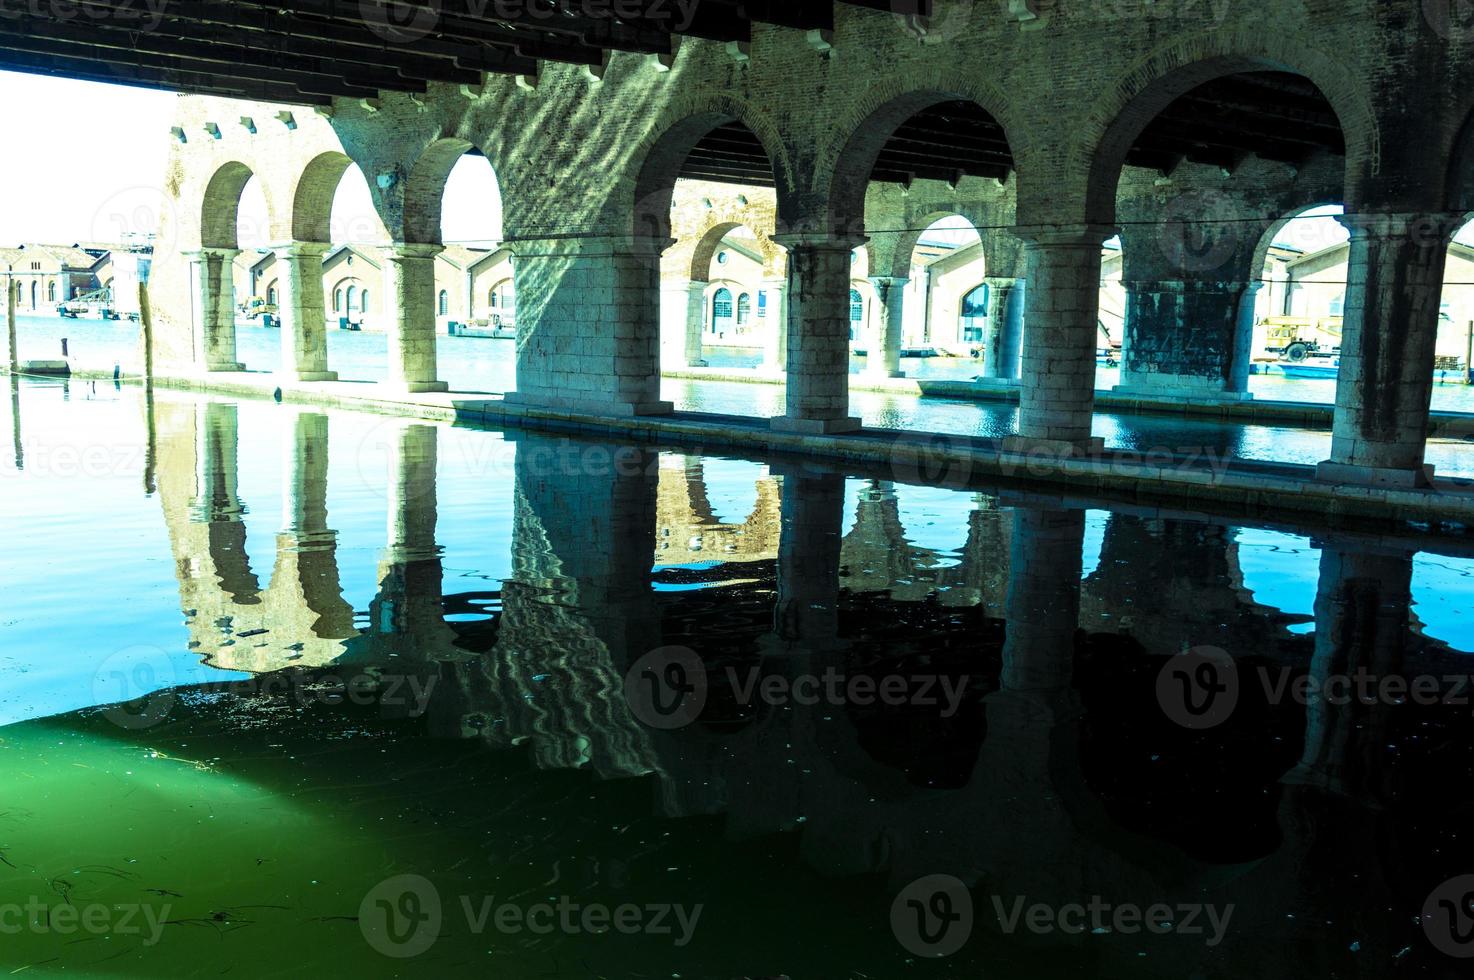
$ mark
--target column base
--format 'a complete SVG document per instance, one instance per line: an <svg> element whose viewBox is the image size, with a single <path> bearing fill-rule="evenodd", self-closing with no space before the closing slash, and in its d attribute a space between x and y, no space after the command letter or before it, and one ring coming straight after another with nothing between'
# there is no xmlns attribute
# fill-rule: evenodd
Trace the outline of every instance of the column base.
<svg viewBox="0 0 1474 980"><path fill-rule="evenodd" d="M401 382L389 381L384 383L384 387L398 392L411 393L445 392L449 390L449 383L442 381L431 381Z"/></svg>
<svg viewBox="0 0 1474 980"><path fill-rule="evenodd" d="M1316 469L1316 477L1319 481L1367 487L1382 487L1398 489L1420 489L1429 488L1433 485L1434 467L1429 463L1413 469L1374 467L1326 460L1319 463Z"/></svg>
<svg viewBox="0 0 1474 980"><path fill-rule="evenodd" d="M671 414L674 410L673 402L660 400L636 403L624 402L608 402L557 396L549 396L518 392L507 392L503 397L503 403L549 412L572 412L597 416L624 417Z"/></svg>
<svg viewBox="0 0 1474 980"><path fill-rule="evenodd" d="M1207 391L1200 388L1185 388L1179 389L1135 386L1128 384L1116 384L1111 389L1112 393L1130 397L1160 401L1171 400L1195 403L1239 402L1253 400L1253 394L1249 392Z"/></svg>
<svg viewBox="0 0 1474 980"><path fill-rule="evenodd" d="M340 378L337 371L317 371L299 372L291 371L278 374L282 379L295 382L323 382L336 381Z"/></svg>
<svg viewBox="0 0 1474 980"><path fill-rule="evenodd" d="M245 370L245 365L241 362L229 362L229 363L206 365L202 372L207 374L212 373L221 373L240 372Z"/></svg>
<svg viewBox="0 0 1474 980"><path fill-rule="evenodd" d="M862 428L862 421L857 417L847 417L828 419L805 419L786 416L778 416L770 420L771 431L818 435L837 434L858 431Z"/></svg>
<svg viewBox="0 0 1474 980"><path fill-rule="evenodd" d="M1029 455L1083 456L1101 454L1104 450L1104 442L1102 437L1091 437L1081 440L1065 440L1023 436L1006 436L1002 441L1002 448L1004 452Z"/></svg>

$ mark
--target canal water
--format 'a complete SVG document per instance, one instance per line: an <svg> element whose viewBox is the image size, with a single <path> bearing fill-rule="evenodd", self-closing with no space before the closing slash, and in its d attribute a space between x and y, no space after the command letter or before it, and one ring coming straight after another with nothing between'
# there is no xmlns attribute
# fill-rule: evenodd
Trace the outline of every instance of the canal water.
<svg viewBox="0 0 1474 980"><path fill-rule="evenodd" d="M23 381L0 398L0 541L0 972L42 976L301 975L682 978L1461 977L1474 945L1460 916L1474 894L1474 717L1465 686L1474 670L1474 545L1467 539L1386 537L1062 505L1025 494L908 485L903 471L862 473L450 426L99 384Z"/></svg>
<svg viewBox="0 0 1474 980"><path fill-rule="evenodd" d="M1100 411L1092 426L1108 447L1145 454L1176 453L1244 458L1312 465L1330 456L1330 431L1269 424L1227 424L1200 419ZM857 391L851 391L851 410L870 427L992 437L1007 436L1017 430L1017 407L1001 402L976 402ZM130 324L21 317L19 337L23 358L56 357L63 336L80 364L104 368L119 365L126 371L141 371ZM455 391L501 392L515 389L514 341L441 336L438 341L438 371ZM737 381L695 381L666 378L661 393L680 410L765 418L784 414L783 387ZM383 380L387 373L387 340L384 334L335 330L328 333L330 364L346 380ZM1459 437L1429 440L1425 459L1443 476L1474 478L1474 440ZM280 365L280 331L242 325L237 333L240 358L252 369L269 371ZM1330 402L1334 396L1333 383L1255 376L1250 383L1258 397ZM977 366L949 359L908 359L903 365L913 377L968 378ZM1434 408L1474 412L1474 386L1437 385L1433 397ZM1116 381L1116 369L1100 366L1096 386L1107 389Z"/></svg>

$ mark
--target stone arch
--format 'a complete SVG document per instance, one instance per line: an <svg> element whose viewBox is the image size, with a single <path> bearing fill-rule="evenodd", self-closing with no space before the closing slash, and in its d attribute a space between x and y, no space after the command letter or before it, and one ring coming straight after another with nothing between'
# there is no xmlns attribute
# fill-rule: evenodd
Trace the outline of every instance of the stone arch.
<svg viewBox="0 0 1474 980"><path fill-rule="evenodd" d="M1151 122L1176 99L1202 84L1235 74L1257 71L1279 71L1297 75L1313 83L1328 101L1339 122L1346 144L1346 197L1353 200L1364 176L1376 174L1380 160L1379 131L1375 113L1361 82L1339 59L1306 46L1297 32L1244 31L1214 31L1196 35L1148 56L1123 74L1114 87L1105 89L1089 116L1081 123L1075 152L1082 154L1065 172L1086 174L1083 221L1108 225L1114 222L1117 187L1129 148Z"/></svg>
<svg viewBox="0 0 1474 980"><path fill-rule="evenodd" d="M1456 137L1451 151L1448 155L1449 168L1446 180L1446 207L1452 212L1474 212L1474 110L1470 110Z"/></svg>
<svg viewBox="0 0 1474 980"><path fill-rule="evenodd" d="M444 194L451 172L464 156L475 151L485 158L500 191L502 175L489 156L474 143L460 137L443 137L430 143L410 167L403 191L402 233L406 242L422 244L442 244L442 219Z"/></svg>
<svg viewBox="0 0 1474 980"><path fill-rule="evenodd" d="M910 278L912 258L923 234L939 221L952 217L958 217L968 222L978 236L980 247L982 242L978 221L960 210L947 208L937 208L903 222L908 226L891 234L873 234L864 247L867 255L867 275L877 277Z"/></svg>
<svg viewBox="0 0 1474 980"><path fill-rule="evenodd" d="M200 215L200 247L238 249L237 229L241 199L245 188L254 175L250 167L240 161L229 161L218 167L207 182L202 196ZM267 195L268 220L274 224L271 197Z"/></svg>
<svg viewBox="0 0 1474 980"><path fill-rule="evenodd" d="M1292 221L1310 211L1329 206L1344 206L1340 200L1322 199L1295 208L1268 222L1260 236L1251 254L1250 269L1252 277L1256 280L1261 276L1267 259L1269 249L1280 232Z"/></svg>
<svg viewBox="0 0 1474 980"><path fill-rule="evenodd" d="M334 149L319 154L309 161L299 176L293 192L290 225L291 237L293 241L326 243L331 241L331 215L334 198L341 179L353 162L346 154Z"/></svg>
<svg viewBox="0 0 1474 980"><path fill-rule="evenodd" d="M664 118L671 121L652 129L652 135L642 142L634 157L639 162L632 189L633 199L631 233L638 237L670 239L670 214L676 182L687 156L703 137L718 126L736 122L746 126L762 145L772 170L778 191L778 226L784 227L784 200L794 189L794 182L784 145L774 124L763 114L745 102L726 93L680 99L664 113Z"/></svg>
<svg viewBox="0 0 1474 980"><path fill-rule="evenodd" d="M984 79L945 67L930 67L873 87L844 121L837 125L838 138L822 148L815 162L815 186L827 202L828 230L839 233L863 234L865 196L870 177L882 149L898 127L919 112L945 102L968 101L987 112L1003 129L1007 140L1016 127L1011 124L1011 107L1001 88Z"/></svg>

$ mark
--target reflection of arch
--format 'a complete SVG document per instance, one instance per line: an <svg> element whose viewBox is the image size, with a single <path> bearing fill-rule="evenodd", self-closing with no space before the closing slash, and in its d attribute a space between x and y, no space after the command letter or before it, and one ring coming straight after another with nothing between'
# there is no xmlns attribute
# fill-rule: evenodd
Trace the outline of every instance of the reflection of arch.
<svg viewBox="0 0 1474 980"><path fill-rule="evenodd" d="M1228 32L1209 32L1153 54L1121 77L1126 81L1115 90L1106 92L1089 119L1082 124L1079 144L1091 155L1076 166L1088 172L1086 219L1092 222L1111 223L1114 219L1118 181L1129 150L1149 124L1177 99L1199 86L1218 79L1247 72L1279 71L1298 75L1314 84L1330 105L1339 122L1346 144L1347 197L1354 196L1349 182L1358 178L1377 149L1378 130L1374 112L1360 91L1360 82L1337 60L1310 49L1292 32L1263 32L1247 39Z"/></svg>
<svg viewBox="0 0 1474 980"><path fill-rule="evenodd" d="M345 173L352 163L349 157L338 151L327 151L313 158L299 176L292 200L291 229L293 240L307 242L329 242L331 238L331 211L337 188Z"/></svg>
<svg viewBox="0 0 1474 980"><path fill-rule="evenodd" d="M241 197L245 187L254 175L245 164L233 161L224 164L216 170L206 185L201 206L201 246L234 249L238 247L237 229ZM273 203L268 195L267 200L268 215Z"/></svg>

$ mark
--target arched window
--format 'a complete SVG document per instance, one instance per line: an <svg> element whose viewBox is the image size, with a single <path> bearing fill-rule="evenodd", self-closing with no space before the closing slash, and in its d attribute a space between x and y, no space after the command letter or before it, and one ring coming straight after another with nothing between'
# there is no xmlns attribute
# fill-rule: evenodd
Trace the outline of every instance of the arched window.
<svg viewBox="0 0 1474 980"><path fill-rule="evenodd" d="M443 289L440 292L440 298L438 306L440 311L440 316L445 316L450 313L450 294Z"/></svg>
<svg viewBox="0 0 1474 980"><path fill-rule="evenodd" d="M491 288L490 295L490 304L492 308L507 313L512 312L515 306L514 282L511 278L500 281Z"/></svg>
<svg viewBox="0 0 1474 980"><path fill-rule="evenodd" d="M852 323L859 323L863 321L864 317L864 305L863 298L857 289L850 289L850 319Z"/></svg>
<svg viewBox="0 0 1474 980"><path fill-rule="evenodd" d="M342 311L343 295L343 289L340 287L334 291L333 308L334 313L339 313Z"/></svg>
<svg viewBox="0 0 1474 980"><path fill-rule="evenodd" d="M57 290L56 283L53 281L48 282L47 297L49 303L55 303L57 298Z"/></svg>
<svg viewBox="0 0 1474 980"><path fill-rule="evenodd" d="M365 288L360 291L359 298L359 312L366 314L369 312L369 291Z"/></svg>
<svg viewBox="0 0 1474 980"><path fill-rule="evenodd" d="M733 302L731 292L723 286L713 294L712 305L712 319L711 328L714 333L722 333L733 326Z"/></svg>
<svg viewBox="0 0 1474 980"><path fill-rule="evenodd" d="M278 293L275 285L270 285L267 290L267 303L274 306L278 304Z"/></svg>
<svg viewBox="0 0 1474 980"><path fill-rule="evenodd" d="M34 280L31 282L30 295L30 304L33 309L38 308L38 282Z"/></svg>
<svg viewBox="0 0 1474 980"><path fill-rule="evenodd" d="M988 313L989 297L989 286L985 283L974 288L963 297L960 310L959 339L962 343L983 343L985 322Z"/></svg>
<svg viewBox="0 0 1474 980"><path fill-rule="evenodd" d="M354 309L358 294L358 286L350 284L347 288L346 294L347 308L351 313Z"/></svg>
<svg viewBox="0 0 1474 980"><path fill-rule="evenodd" d="M737 326L742 327L747 326L747 321L752 319L752 297L743 292L737 299Z"/></svg>

